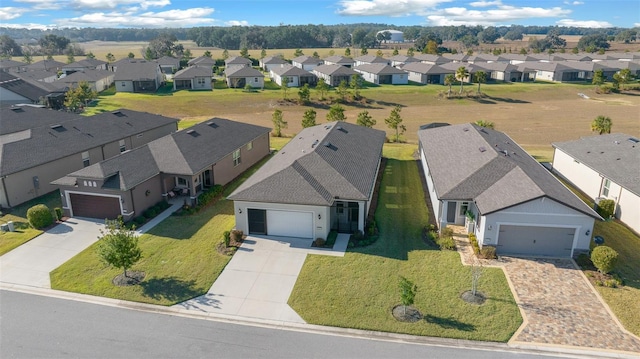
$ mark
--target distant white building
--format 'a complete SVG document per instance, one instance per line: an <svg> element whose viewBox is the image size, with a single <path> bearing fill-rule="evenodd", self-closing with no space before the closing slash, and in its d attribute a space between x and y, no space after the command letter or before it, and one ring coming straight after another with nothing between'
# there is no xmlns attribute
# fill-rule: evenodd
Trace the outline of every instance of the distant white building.
<svg viewBox="0 0 640 359"><path fill-rule="evenodd" d="M387 32L390 33L391 37L389 40L385 40L384 42L393 43L404 42L403 32L402 31L394 30L388 29L390 30L384 30L377 32L376 36L377 38L379 34Z"/></svg>

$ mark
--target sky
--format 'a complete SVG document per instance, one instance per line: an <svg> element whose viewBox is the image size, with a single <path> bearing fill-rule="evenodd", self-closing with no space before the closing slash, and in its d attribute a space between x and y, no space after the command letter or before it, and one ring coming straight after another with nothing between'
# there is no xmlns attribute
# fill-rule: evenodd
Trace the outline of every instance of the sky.
<svg viewBox="0 0 640 359"><path fill-rule="evenodd" d="M0 27L41 28L83 27L110 28L150 28L167 27L281 25L318 24L381 23L402 26L410 25L431 26L466 25L498 26L521 25L554 25L598 28L611 27L623 27L628 28L640 26L640 0L312 0L282 1L252 0L0 0Z"/></svg>

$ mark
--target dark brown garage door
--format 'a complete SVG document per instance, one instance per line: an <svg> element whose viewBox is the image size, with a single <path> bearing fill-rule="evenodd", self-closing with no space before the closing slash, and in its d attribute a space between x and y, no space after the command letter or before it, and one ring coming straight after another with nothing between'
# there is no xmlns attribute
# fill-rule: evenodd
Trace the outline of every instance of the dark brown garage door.
<svg viewBox="0 0 640 359"><path fill-rule="evenodd" d="M120 209L119 199L114 197L97 196L77 194L70 194L70 199L73 215L77 217L84 217L106 219L114 219L121 214Z"/></svg>

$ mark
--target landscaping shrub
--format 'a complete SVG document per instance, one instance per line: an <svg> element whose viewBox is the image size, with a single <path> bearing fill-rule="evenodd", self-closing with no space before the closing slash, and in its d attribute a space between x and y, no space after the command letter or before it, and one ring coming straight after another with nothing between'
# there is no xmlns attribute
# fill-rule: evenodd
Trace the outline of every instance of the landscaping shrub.
<svg viewBox="0 0 640 359"><path fill-rule="evenodd" d="M231 231L230 236L233 241L238 243L242 241L244 234L242 230L239 230L235 229Z"/></svg>
<svg viewBox="0 0 640 359"><path fill-rule="evenodd" d="M612 217L615 211L615 203L613 200L609 199L603 199L598 203L597 208L598 213L603 217L603 218L608 219Z"/></svg>
<svg viewBox="0 0 640 359"><path fill-rule="evenodd" d="M480 254L480 249L478 244L476 235L473 233L469 233L468 237L474 253L475 254L477 255Z"/></svg>
<svg viewBox="0 0 640 359"><path fill-rule="evenodd" d="M316 247L324 247L326 241L322 238L318 237L320 238L316 238L316 240L314 242Z"/></svg>
<svg viewBox="0 0 640 359"><path fill-rule="evenodd" d="M230 245L231 236L231 232L229 231L225 231L223 234L223 239L225 246L225 247L229 247Z"/></svg>
<svg viewBox="0 0 640 359"><path fill-rule="evenodd" d="M487 259L495 259L496 257L496 248L492 246L482 246L484 247L480 250L480 254L482 258Z"/></svg>
<svg viewBox="0 0 640 359"><path fill-rule="evenodd" d="M454 233L452 228L446 227L441 230L441 234L439 234L443 237L453 237L453 233Z"/></svg>
<svg viewBox="0 0 640 359"><path fill-rule="evenodd" d="M610 272L614 269L618 259L618 253L613 249L607 246L598 246L592 251L591 256L591 260L596 267L600 272L605 274Z"/></svg>
<svg viewBox="0 0 640 359"><path fill-rule="evenodd" d="M135 217L132 221L138 227L146 222L146 220L144 216L137 216L139 217Z"/></svg>
<svg viewBox="0 0 640 359"><path fill-rule="evenodd" d="M325 243L325 245L329 247L333 247L337 238L338 233L335 231L330 231L330 232Z"/></svg>
<svg viewBox="0 0 640 359"><path fill-rule="evenodd" d="M29 223L33 228L38 229L44 228L50 226L54 221L53 215L50 210L46 205L42 204L38 204L28 209L27 214L27 218Z"/></svg>
<svg viewBox="0 0 640 359"><path fill-rule="evenodd" d="M54 210L56 216L56 220L60 221L61 220L63 216L63 212L62 208L58 207L57 206Z"/></svg>
<svg viewBox="0 0 640 359"><path fill-rule="evenodd" d="M441 249L444 250L456 250L455 241L453 238L453 230L450 228L445 227L441 231L440 235L439 236L436 240L436 242Z"/></svg>

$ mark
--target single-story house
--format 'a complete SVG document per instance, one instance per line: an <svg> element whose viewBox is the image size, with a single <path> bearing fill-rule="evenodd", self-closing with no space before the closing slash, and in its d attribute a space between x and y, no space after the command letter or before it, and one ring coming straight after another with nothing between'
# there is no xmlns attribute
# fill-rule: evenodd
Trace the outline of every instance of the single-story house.
<svg viewBox="0 0 640 359"><path fill-rule="evenodd" d="M61 71L64 75L69 75L76 71L80 71L88 69L97 70L108 70L107 68L108 62L96 59L87 58L68 64L62 66Z"/></svg>
<svg viewBox="0 0 640 359"><path fill-rule="evenodd" d="M260 59L259 64L260 68L264 71L270 72L273 68L278 67L282 65L289 64L289 63L280 56L271 56Z"/></svg>
<svg viewBox="0 0 640 359"><path fill-rule="evenodd" d="M447 74L454 74L455 71L443 68L437 65L420 62L421 63L410 63L403 66L402 69L408 73L408 80L423 84L444 84L444 79Z"/></svg>
<svg viewBox="0 0 640 359"><path fill-rule="evenodd" d="M114 79L116 92L156 92L160 86L164 85L164 76L158 63L144 60L131 60L131 61L119 63L116 69Z"/></svg>
<svg viewBox="0 0 640 359"><path fill-rule="evenodd" d="M305 238L326 238L331 230L350 233L358 230L363 231L370 208L385 139L385 132L345 122L334 122L305 128L227 198L233 201L237 228L251 234Z"/></svg>
<svg viewBox="0 0 640 359"><path fill-rule="evenodd" d="M114 72L105 70L98 70L86 69L74 72L69 75L60 78L54 83L60 84L64 84L65 87L72 88L78 87L80 82L86 82L93 91L101 92L107 89L113 84L115 75Z"/></svg>
<svg viewBox="0 0 640 359"><path fill-rule="evenodd" d="M601 220L600 216L567 188L544 167L504 133L472 124L462 124L427 129L418 131L420 157L428 192L438 227L442 229L450 224L465 225L468 232L476 234L480 246L495 246L498 255L570 257L589 250L595 219Z"/></svg>
<svg viewBox="0 0 640 359"><path fill-rule="evenodd" d="M165 74L172 74L179 70L180 68L180 59L170 56L164 56L156 60L160 67L162 72Z"/></svg>
<svg viewBox="0 0 640 359"><path fill-rule="evenodd" d="M277 67L273 67L270 72L271 78L274 82L281 86L283 85L283 78L286 77L288 81L287 86L290 87L300 87L305 85L303 84L315 85L317 81L317 77L313 73L288 64Z"/></svg>
<svg viewBox="0 0 640 359"><path fill-rule="evenodd" d="M251 67L253 62L249 59L239 56L235 56L237 57L229 57L229 58L225 60L225 70L230 70L235 67L235 68L240 67Z"/></svg>
<svg viewBox="0 0 640 359"><path fill-rule="evenodd" d="M217 118L214 118L184 130L170 134L116 156L79 170L53 181L60 188L64 212L69 216L100 218L115 218L120 215L127 221L142 214L145 210L159 202L179 196L189 205L195 205L200 194L209 187L216 185L225 185L270 153L269 128Z"/></svg>
<svg viewBox="0 0 640 359"><path fill-rule="evenodd" d="M463 53L451 54L453 53L446 53L442 55L444 56L443 57L451 61L452 62L458 62L456 63L464 62L468 62L468 59L472 57L471 56Z"/></svg>
<svg viewBox="0 0 640 359"><path fill-rule="evenodd" d="M408 84L408 75L405 71L389 65L376 63L374 64L365 64L354 67L354 71L360 73L363 79L368 82L376 84L392 84L396 85L403 84Z"/></svg>
<svg viewBox="0 0 640 359"><path fill-rule="evenodd" d="M4 208L12 207L57 189L50 182L72 172L164 136L177 130L177 119L141 112L122 109L90 116L86 116L60 111L25 106L0 110L0 206Z"/></svg>
<svg viewBox="0 0 640 359"><path fill-rule="evenodd" d="M292 65L307 71L311 71L316 67L323 64L323 60L320 59L316 57L310 56L306 56L302 55L292 59Z"/></svg>
<svg viewBox="0 0 640 359"><path fill-rule="evenodd" d="M349 83L353 75L358 75L358 73L352 69L344 66L334 64L332 65L321 65L314 68L313 73L319 78L324 79L325 83L331 86L337 87L343 80Z"/></svg>
<svg viewBox="0 0 640 359"><path fill-rule="evenodd" d="M437 66L445 70L451 71L454 75L460 67L465 67L468 72L469 72L469 76L462 80L469 83L473 83L473 74L479 69L476 65L469 63L462 63L453 61L453 62L445 63Z"/></svg>
<svg viewBox="0 0 640 359"><path fill-rule="evenodd" d="M190 59L187 63L188 66L207 67L211 68L216 65L216 60L213 59L207 56L201 56L196 58Z"/></svg>
<svg viewBox="0 0 640 359"><path fill-rule="evenodd" d="M448 62L452 62L452 60L448 58L439 55L431 54L426 54L418 53L420 54L415 54L414 57L423 63L428 64L440 65Z"/></svg>
<svg viewBox="0 0 640 359"><path fill-rule="evenodd" d="M420 60L412 56L400 55L396 55L389 58L391 66L398 67L402 68L401 67L406 64L410 63L414 63L421 62Z"/></svg>
<svg viewBox="0 0 640 359"><path fill-rule="evenodd" d="M31 80L40 82L53 83L58 79L58 75L57 71L53 70L36 69L30 70L21 69L12 69L7 72L11 73L11 74L25 80Z"/></svg>
<svg viewBox="0 0 640 359"><path fill-rule="evenodd" d="M264 88L264 75L260 71L255 69L251 67L247 67L236 65L225 68L225 74L228 88L243 88L247 85L253 88Z"/></svg>
<svg viewBox="0 0 640 359"><path fill-rule="evenodd" d="M352 58L338 55L334 55L328 57L323 60L325 65L341 65L346 67L351 68L355 66L355 62Z"/></svg>
<svg viewBox="0 0 640 359"><path fill-rule="evenodd" d="M585 137L571 141L553 143L554 150L553 165L553 171L570 182L596 202L600 199L611 199L615 201L616 205L615 217L619 219L633 229L636 233L640 233L640 139L626 134L616 133Z"/></svg>
<svg viewBox="0 0 640 359"><path fill-rule="evenodd" d="M65 64L61 62L54 60L47 60L45 59L29 64L23 67L28 71L37 70L53 71L56 72L60 70Z"/></svg>
<svg viewBox="0 0 640 359"><path fill-rule="evenodd" d="M4 71L17 70L22 71L27 65L26 63L10 59L2 58L4 59L0 59L0 71Z"/></svg>
<svg viewBox="0 0 640 359"><path fill-rule="evenodd" d="M372 55L364 55L354 58L355 62L355 66L358 66L366 64L382 64L391 65L391 61L387 59L378 56Z"/></svg>
<svg viewBox="0 0 640 359"><path fill-rule="evenodd" d="M190 66L175 73L173 77L173 91L184 89L195 90L212 90L212 80L213 72L211 67Z"/></svg>
<svg viewBox="0 0 640 359"><path fill-rule="evenodd" d="M500 62L474 62L474 68L478 71L484 71L487 76L487 81L519 82L523 82L532 81L535 76L534 71L525 72L521 71L518 67L507 62Z"/></svg>

